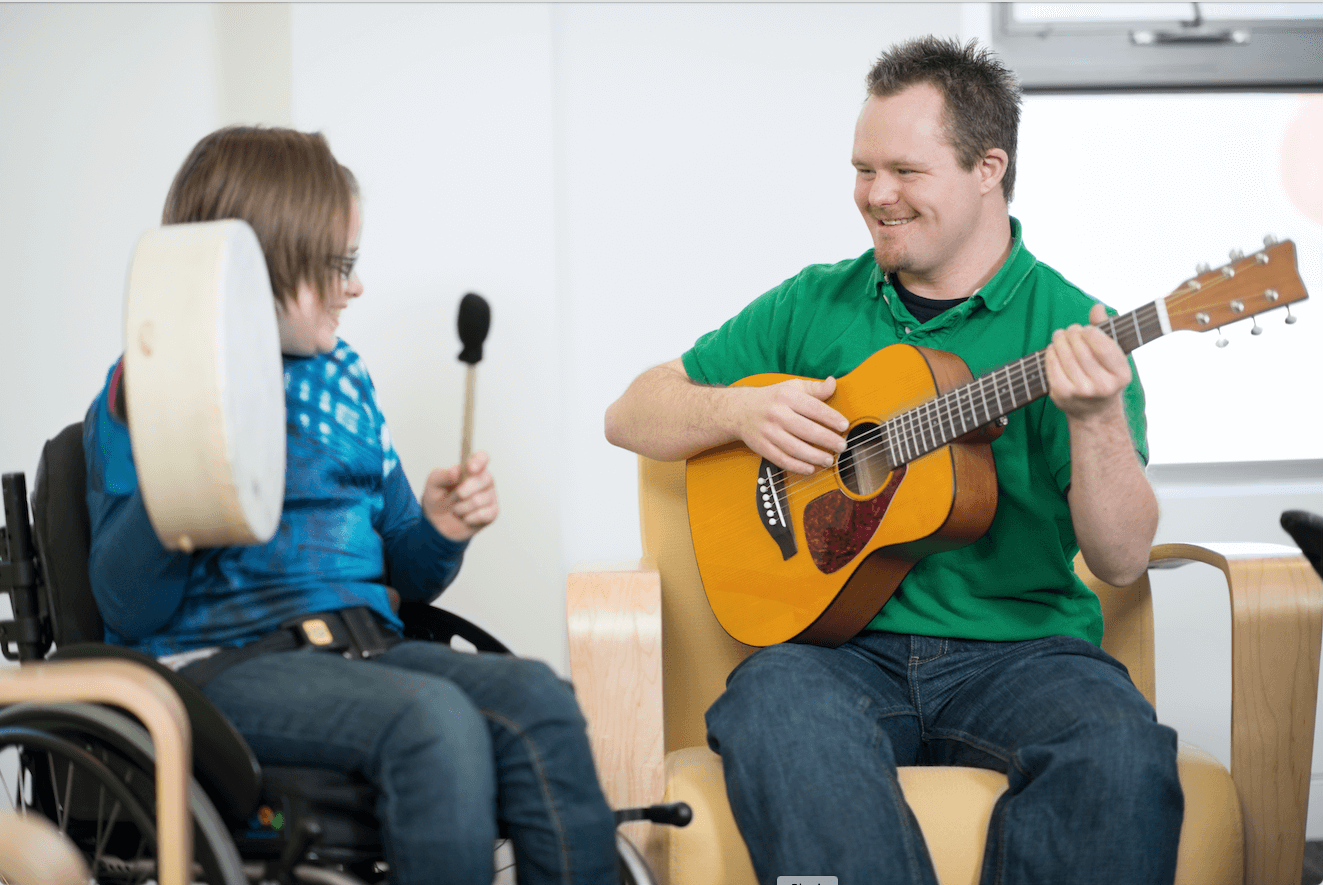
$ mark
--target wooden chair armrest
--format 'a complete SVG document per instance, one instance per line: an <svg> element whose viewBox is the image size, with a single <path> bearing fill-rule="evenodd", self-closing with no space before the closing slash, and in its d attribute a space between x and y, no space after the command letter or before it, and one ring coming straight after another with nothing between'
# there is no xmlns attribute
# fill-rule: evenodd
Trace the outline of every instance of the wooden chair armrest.
<svg viewBox="0 0 1323 885"><path fill-rule="evenodd" d="M1151 550L1151 567L1166 568L1195 560L1219 568L1227 578L1230 596L1232 641L1231 771L1242 806L1246 836L1245 882L1282 884L1300 882L1313 748L1323 616L1323 581L1297 549L1277 544L1160 544Z"/></svg>
<svg viewBox="0 0 1323 885"><path fill-rule="evenodd" d="M91 661L37 662L0 670L0 703L41 702L90 702L115 705L136 716L149 731L156 758L156 801L159 878L161 885L184 885L191 880L193 826L187 803L188 781L191 775L191 728L183 703L164 678L140 664L124 660Z"/></svg>

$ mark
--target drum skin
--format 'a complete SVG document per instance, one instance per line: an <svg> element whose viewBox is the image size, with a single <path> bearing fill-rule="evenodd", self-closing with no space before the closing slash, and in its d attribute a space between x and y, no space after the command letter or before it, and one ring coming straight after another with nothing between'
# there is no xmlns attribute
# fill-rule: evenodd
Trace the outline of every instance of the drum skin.
<svg viewBox="0 0 1323 885"><path fill-rule="evenodd" d="M275 534L283 503L286 443L283 375L275 303L262 250L253 229L241 220L167 225L143 234L134 250L126 290L124 379L131 439L139 484L152 525L165 548L191 553L196 548L264 543Z"/></svg>

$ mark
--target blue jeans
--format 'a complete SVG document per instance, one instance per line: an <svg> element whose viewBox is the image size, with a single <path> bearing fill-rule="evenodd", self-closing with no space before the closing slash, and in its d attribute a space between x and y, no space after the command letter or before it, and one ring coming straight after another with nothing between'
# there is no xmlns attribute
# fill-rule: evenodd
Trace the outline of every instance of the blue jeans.
<svg viewBox="0 0 1323 885"><path fill-rule="evenodd" d="M305 649L261 655L227 668L206 685L205 692L234 723L263 764L310 766L361 773L380 790L377 808L393 885L450 882L491 885L498 816L508 827L521 884L598 885L615 882L614 820L598 784L583 719L569 686L541 662L499 655L463 653L436 643L405 641L372 661L351 661L335 654Z"/></svg>
<svg viewBox="0 0 1323 885"><path fill-rule="evenodd" d="M836 649L784 644L758 650L732 672L725 691L707 712L708 744L721 755L731 806L761 883L772 885L779 876L832 876L842 885L937 884L925 842L897 783L896 766L921 764L974 766L1006 772L1010 785L993 810L981 873L982 885L1065 885L1069 883L1172 883L1184 801L1177 773L1175 731L1157 723L1151 706L1134 686L1123 666L1091 643L1065 636L1005 644L866 632Z"/></svg>

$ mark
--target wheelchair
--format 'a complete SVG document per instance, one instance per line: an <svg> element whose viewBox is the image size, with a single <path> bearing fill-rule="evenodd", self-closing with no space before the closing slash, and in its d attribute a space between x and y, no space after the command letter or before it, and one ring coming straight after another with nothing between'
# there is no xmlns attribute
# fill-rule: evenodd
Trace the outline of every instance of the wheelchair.
<svg viewBox="0 0 1323 885"><path fill-rule="evenodd" d="M17 663L87 659L125 659L139 663L166 679L185 705L193 732L193 773L187 800L194 828L194 881L220 885L309 882L333 885L385 885L390 881L374 809L376 790L363 776L313 768L261 766L237 731L194 684L144 654L103 643L104 631L88 579L90 528L85 503L85 465L81 422L68 426L44 446L34 484L30 522L23 474L4 475L5 527L0 528L0 589L10 596L13 618L0 624L0 652ZM104 705L21 703L0 709L0 788L14 813L43 815L79 850L97 884L156 881L155 758L147 730L125 711ZM407 638L441 642L476 652L511 653L499 640L465 619L427 604L404 602L400 610ZM621 884L652 885L656 880L639 851L622 835L616 834ZM644 819L683 827L691 813L687 806L673 805L616 811L617 822Z"/></svg>

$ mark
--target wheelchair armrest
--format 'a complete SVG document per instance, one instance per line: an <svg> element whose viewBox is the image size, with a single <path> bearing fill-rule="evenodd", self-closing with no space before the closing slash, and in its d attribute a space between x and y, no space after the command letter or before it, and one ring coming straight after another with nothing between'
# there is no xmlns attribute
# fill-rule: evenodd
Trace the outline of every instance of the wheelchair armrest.
<svg viewBox="0 0 1323 885"><path fill-rule="evenodd" d="M56 649L48 660L55 661L108 659L129 660L147 667L164 678L182 701L192 727L194 771L199 781L222 815L234 821L246 821L257 807L261 793L261 767L248 745L230 722L197 686L149 656L125 647L98 643L83 643Z"/></svg>
<svg viewBox="0 0 1323 885"><path fill-rule="evenodd" d="M399 610L399 616L404 626L403 635L408 639L437 642L449 645L452 639L457 637L471 644L479 652L510 654L510 650L496 638L468 620L449 611L419 601L403 601Z"/></svg>

